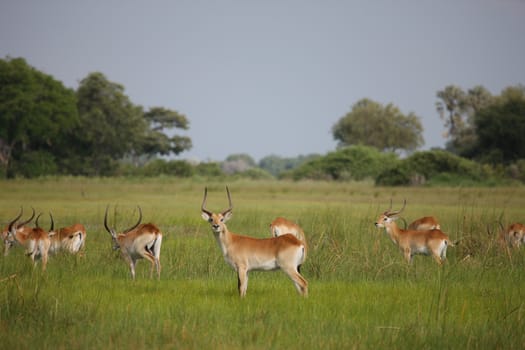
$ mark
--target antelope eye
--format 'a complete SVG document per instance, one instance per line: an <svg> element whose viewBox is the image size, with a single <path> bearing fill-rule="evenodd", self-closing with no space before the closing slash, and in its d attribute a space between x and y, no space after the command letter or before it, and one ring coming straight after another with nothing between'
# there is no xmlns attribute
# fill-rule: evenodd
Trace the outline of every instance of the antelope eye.
<svg viewBox="0 0 525 350"><path fill-rule="evenodd" d="M210 218L208 220L210 223L214 221L212 220L214 219Z"/></svg>

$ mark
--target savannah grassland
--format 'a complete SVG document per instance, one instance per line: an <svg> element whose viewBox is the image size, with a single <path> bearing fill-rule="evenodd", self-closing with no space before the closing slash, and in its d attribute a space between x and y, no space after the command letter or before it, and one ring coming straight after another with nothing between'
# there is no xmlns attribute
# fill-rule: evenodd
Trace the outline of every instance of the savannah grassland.
<svg viewBox="0 0 525 350"><path fill-rule="evenodd" d="M0 344L3 349L49 348L58 349L92 349L115 348L148 349L376 349L397 348L462 349L483 348L516 349L525 347L525 247L520 251L502 249L497 242L498 222L525 221L525 188L380 188L368 183L347 183L254 181L212 182L166 178L141 180L60 178L56 179L1 181L0 186L0 220L3 225L17 214L22 204L28 214L32 205L37 211L52 212L58 227L81 221L88 229L87 245L83 257L60 255L51 257L45 274L33 267L20 248L0 259ZM268 225L275 216L284 216L302 224L309 241L309 257L301 269L310 287L309 298L301 298L283 272L251 272L247 295L243 301L237 296L237 276L225 262L208 225L199 215L204 187L208 186L208 209L219 212L228 206L224 185L230 185L235 213L227 225L231 231L261 237L269 236ZM407 200L404 216L408 221L431 213L439 218L443 228L459 246L449 249L446 265L440 268L430 257L416 256L411 267L405 263L401 254L384 233L373 225L378 215L388 208L391 197L395 208ZM103 227L104 210L108 204L117 206L117 215L111 210L110 223L120 229L131 226L136 220L136 204L142 207L145 222L155 222L164 232L161 259L163 269L160 280L149 279L149 262L138 261L136 280L132 282L128 268L117 252L112 251L110 237ZM42 217L42 226L49 227L49 217Z"/></svg>

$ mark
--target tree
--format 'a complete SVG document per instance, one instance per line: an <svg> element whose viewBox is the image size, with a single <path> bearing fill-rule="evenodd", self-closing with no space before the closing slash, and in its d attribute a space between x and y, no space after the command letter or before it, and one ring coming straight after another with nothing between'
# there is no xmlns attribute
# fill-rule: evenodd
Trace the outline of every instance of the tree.
<svg viewBox="0 0 525 350"><path fill-rule="evenodd" d="M409 152L414 151L424 143L422 135L423 128L419 117L412 113L405 115L396 107L391 104L384 106L378 103L368 99L362 99L352 106L352 110L339 120L332 128L333 135L335 140L339 141L338 147L342 147L350 145L365 145L377 148L382 151L390 151L395 152L401 150Z"/></svg>
<svg viewBox="0 0 525 350"><path fill-rule="evenodd" d="M22 162L37 158L45 161L41 170L33 166L32 175L36 176L56 170L56 166L53 154L58 147L63 135L71 129L78 120L75 95L73 91L64 87L62 83L28 65L23 58L8 58L0 61L0 165L8 176L14 176L16 168L23 169Z"/></svg>
<svg viewBox="0 0 525 350"><path fill-rule="evenodd" d="M427 182L442 181L458 184L464 181L471 183L481 181L487 179L489 175L485 168L478 163L453 154L444 150L433 150L429 151L420 151L400 160L377 175L376 180L376 185L391 186L420 185Z"/></svg>
<svg viewBox="0 0 525 350"><path fill-rule="evenodd" d="M290 171L296 168L302 164L306 162L320 157L320 155L315 154L305 155L307 156L301 155L297 156L299 157L285 158L275 155L270 155L262 158L259 162L259 167L265 170L270 173L274 176L278 176L287 171Z"/></svg>
<svg viewBox="0 0 525 350"><path fill-rule="evenodd" d="M374 178L382 171L393 166L397 161L398 157L395 153L389 152L381 152L377 148L368 146L349 146L327 154L304 163L285 175L296 180L304 179L325 180L354 180L359 181L368 178Z"/></svg>
<svg viewBox="0 0 525 350"><path fill-rule="evenodd" d="M441 101L436 102L436 108L441 118L444 122L445 128L447 129L443 136L449 138L453 138L463 127L465 123L462 114L465 106L466 96L464 91L459 87L453 85L449 85L443 90L437 92L437 96Z"/></svg>
<svg viewBox="0 0 525 350"><path fill-rule="evenodd" d="M178 112L161 107L154 107L144 113L144 117L151 128L145 131L142 146L138 151L141 154L145 154L150 157L157 154L163 155L178 154L192 147L191 139L187 137L175 135L170 137L164 133L166 129L170 130L176 128L187 130L189 127L189 122L185 115Z"/></svg>
<svg viewBox="0 0 525 350"><path fill-rule="evenodd" d="M489 91L482 86L476 86L465 92L459 86L449 85L443 90L437 92L437 96L440 100L436 104L436 108L440 116L444 123L446 130L443 135L447 140L446 149L461 156L470 157L474 151L476 145L477 135L474 123L474 115L479 111L492 103L493 98Z"/></svg>
<svg viewBox="0 0 525 350"><path fill-rule="evenodd" d="M494 103L478 111L475 116L475 124L478 138L475 156L480 160L492 163L510 163L525 158L525 115L525 86L518 86L505 89L500 96L496 98Z"/></svg>
<svg viewBox="0 0 525 350"><path fill-rule="evenodd" d="M221 167L224 173L228 174L232 174L236 173L243 172L256 166L256 164L252 157L247 154L241 154L233 154L228 156L223 163Z"/></svg>
<svg viewBox="0 0 525 350"><path fill-rule="evenodd" d="M116 160L121 159L124 155L132 153L138 147L142 147L143 135L148 126L144 118L142 107L134 105L124 93L124 86L108 81L102 73L97 72L90 74L81 81L77 90L78 108L80 122L70 136L71 146L65 150L67 156L63 158L69 171L75 174L94 175L109 175L116 167Z"/></svg>
<svg viewBox="0 0 525 350"><path fill-rule="evenodd" d="M77 92L79 117L80 121L76 128L70 135L69 141L72 145L64 149L65 153L63 160L64 168L73 174L96 175L110 175L117 169L117 161L127 157L136 160L143 156L150 158L156 154L164 155L177 154L192 147L190 138L176 135L170 137L164 132L175 128L188 129L189 122L185 116L177 112L161 107L153 107L145 113L141 106L133 104L125 93L122 85L109 81L100 71L90 74L80 82Z"/></svg>

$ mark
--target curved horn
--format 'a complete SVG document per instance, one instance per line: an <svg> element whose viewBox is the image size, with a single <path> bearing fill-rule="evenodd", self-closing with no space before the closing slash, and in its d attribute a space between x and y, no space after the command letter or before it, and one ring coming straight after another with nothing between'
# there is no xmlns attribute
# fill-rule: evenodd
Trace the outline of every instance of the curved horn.
<svg viewBox="0 0 525 350"><path fill-rule="evenodd" d="M226 186L226 189L229 202L229 208L222 213L223 216L227 214L228 212L232 211L233 207L230 193L228 186Z"/></svg>
<svg viewBox="0 0 525 350"><path fill-rule="evenodd" d="M383 214L387 216L389 215L390 211L392 208L392 197L390 200L390 206Z"/></svg>
<svg viewBox="0 0 525 350"><path fill-rule="evenodd" d="M123 232L123 233L127 233L133 230L141 223L142 217L142 212L140 206L137 206L139 213L139 218L136 224L130 228L124 231Z"/></svg>
<svg viewBox="0 0 525 350"><path fill-rule="evenodd" d="M404 199L404 203L402 208L400 210L392 212L389 213L389 217L391 215L396 215L401 213L404 209L406 205L406 199Z"/></svg>
<svg viewBox="0 0 525 350"><path fill-rule="evenodd" d="M43 213L39 213L35 221L35 224L37 228L40 228L38 221L40 217L42 214Z"/></svg>
<svg viewBox="0 0 525 350"><path fill-rule="evenodd" d="M8 227L8 231L11 232L12 232L12 228L15 222L22 216L23 212L23 208L21 205L20 210L20 212L13 220L9 222Z"/></svg>
<svg viewBox="0 0 525 350"><path fill-rule="evenodd" d="M107 220L109 205L106 208L105 212L104 221L104 226L108 232L109 233L113 236L114 234L114 230L111 229L108 225Z"/></svg>
<svg viewBox="0 0 525 350"><path fill-rule="evenodd" d="M51 222L49 232L53 231L54 229L54 220L52 215L50 211L49 214Z"/></svg>
<svg viewBox="0 0 525 350"><path fill-rule="evenodd" d="M205 187L204 196L203 201L201 207L201 211L209 215L210 217L212 214L212 212L211 212L206 209L205 210L205 205L207 197L207 187Z"/></svg>
<svg viewBox="0 0 525 350"><path fill-rule="evenodd" d="M35 210L32 206L31 208L32 210L32 214L30 218L25 221L22 222L17 225L17 228L19 228L29 223L30 222L31 222L35 215Z"/></svg>

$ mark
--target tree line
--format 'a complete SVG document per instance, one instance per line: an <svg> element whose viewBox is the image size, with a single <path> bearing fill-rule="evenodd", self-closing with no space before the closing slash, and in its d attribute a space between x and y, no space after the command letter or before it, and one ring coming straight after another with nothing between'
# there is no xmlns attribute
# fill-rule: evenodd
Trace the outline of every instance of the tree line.
<svg viewBox="0 0 525 350"><path fill-rule="evenodd" d="M110 81L100 72L91 73L81 80L77 90L66 88L60 81L32 67L22 58L7 58L0 61L0 172L7 177L21 176L30 177L49 174L98 175L113 175L120 162L125 156L135 163L160 155L178 154L191 148L191 139L181 135L168 136L167 131L175 129L189 129L189 122L184 114L162 107L145 108L135 104L125 95L123 86Z"/></svg>
<svg viewBox="0 0 525 350"><path fill-rule="evenodd" d="M159 157L179 154L193 147L191 139L175 132L189 129L189 119L182 113L162 107L144 108L133 103L125 93L122 85L110 81L100 72L91 73L80 82L76 90L66 88L60 81L32 67L22 58L7 58L0 61L0 175L4 177L31 177L60 174L95 176L130 175L151 176L162 174L181 176L244 176L254 178L273 178L277 177L338 179L355 178L350 175L359 173L358 169L348 169L351 162L347 155L370 154L366 146L385 154L387 159L397 158L401 155L410 156L424 145L422 119L413 112L404 113L392 103L384 105L367 98L359 100L332 126L332 133L338 149L326 155L314 154L289 158L272 155L263 158L257 163L247 154L232 154L222 162L194 164L178 160L167 160ZM521 85L507 87L498 95L493 95L481 85L467 90L451 85L437 92L436 111L444 126L445 151L451 155L494 168L521 169L525 159L525 139L521 136L525 131L525 87Z"/></svg>

